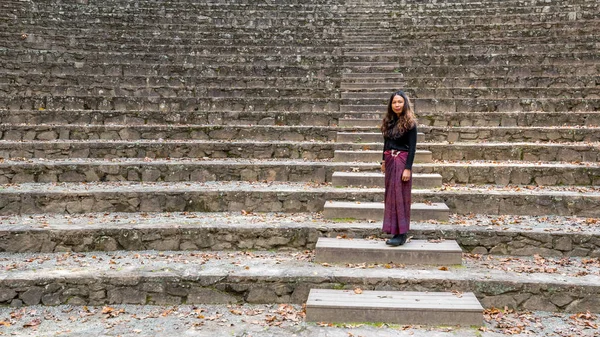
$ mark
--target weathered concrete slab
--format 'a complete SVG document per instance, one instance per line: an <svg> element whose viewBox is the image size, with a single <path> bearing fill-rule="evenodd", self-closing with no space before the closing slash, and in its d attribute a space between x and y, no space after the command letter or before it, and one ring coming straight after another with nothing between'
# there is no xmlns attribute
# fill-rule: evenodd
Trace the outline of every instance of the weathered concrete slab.
<svg viewBox="0 0 600 337"><path fill-rule="evenodd" d="M382 150L359 150L355 151L339 150L335 150L333 160L337 162L382 162ZM432 154L430 151L424 150L416 150L415 156L414 163L429 163L433 161ZM373 147L381 147L380 143L379 146L370 146Z"/></svg>
<svg viewBox="0 0 600 337"><path fill-rule="evenodd" d="M337 290L311 289L306 305L306 320L313 322L347 323L354 322L381 322L397 324L447 325L474 326L483 325L483 308L473 293L464 293L459 295L449 292L445 293L415 292L369 291L362 291L358 293L352 290Z"/></svg>
<svg viewBox="0 0 600 337"><path fill-rule="evenodd" d="M338 201L327 201L324 206L323 212L323 216L328 219L360 219L379 220L383 219L384 204L380 202L360 202ZM430 204L418 203L411 204L411 220L420 221L429 220L448 221L450 210L444 203L434 203Z"/></svg>
<svg viewBox="0 0 600 337"><path fill-rule="evenodd" d="M385 183L384 179L385 177L383 173L373 172L334 172L332 175L332 185L337 186L353 186L376 187L384 187ZM442 176L438 174L427 174L413 173L412 179L412 187L416 189L423 188L435 188L442 187Z"/></svg>
<svg viewBox="0 0 600 337"><path fill-rule="evenodd" d="M411 264L422 265L457 265L462 263L462 250L456 241L448 240L437 242L430 242L423 240L412 240L401 246L393 247L386 245L384 241L378 240L347 239L329 238L319 238L315 248L315 262L319 263L352 264L369 263L384 264L388 263L407 265Z"/></svg>
<svg viewBox="0 0 600 337"><path fill-rule="evenodd" d="M368 143L383 142L383 137L381 132L339 132L338 130L336 138L337 142L349 142ZM426 138L424 133L418 131L417 136L417 142L423 142Z"/></svg>

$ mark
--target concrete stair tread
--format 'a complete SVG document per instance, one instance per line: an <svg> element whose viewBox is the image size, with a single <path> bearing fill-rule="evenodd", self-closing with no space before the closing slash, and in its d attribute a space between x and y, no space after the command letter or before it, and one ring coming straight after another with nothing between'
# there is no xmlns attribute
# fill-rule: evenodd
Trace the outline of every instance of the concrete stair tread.
<svg viewBox="0 0 600 337"><path fill-rule="evenodd" d="M355 209L373 209L384 210L384 202L368 202L346 201L328 201L324 204L326 208L332 208ZM411 210L433 209L440 211L447 211L448 207L442 203L433 203L429 204L423 203L412 203Z"/></svg>
<svg viewBox="0 0 600 337"><path fill-rule="evenodd" d="M384 174L380 172L334 172L333 177L341 176L346 177L358 177L356 178L365 177L374 177L378 178L380 177L384 177ZM426 178L441 177L439 174L435 173L413 173L413 179L417 177Z"/></svg>
<svg viewBox="0 0 600 337"><path fill-rule="evenodd" d="M384 241L378 240L323 238L319 238L315 247L315 263L345 264L376 263L381 264L390 263L407 265L407 264L430 265L460 265L462 262L462 250L456 241L446 240L439 242L430 242L426 240L411 240L403 245L398 247L392 247L387 245Z"/></svg>
<svg viewBox="0 0 600 337"><path fill-rule="evenodd" d="M446 292L406 292L384 291L364 291L358 295L352 290L342 290L312 289L307 302L307 311L312 307L323 307L343 309L351 308L372 308L398 310L408 310L413 309L422 310L441 311L454 309L459 310L472 310L483 314L483 308L473 293L464 293L459 298L456 293Z"/></svg>
<svg viewBox="0 0 600 337"><path fill-rule="evenodd" d="M473 293L468 293L457 296L452 293L393 292L387 291L364 291L358 294L351 290L337 290L311 289L306 305L306 320L313 322L365 322L380 321L388 323L406 324L447 325L479 326L483 324L483 308Z"/></svg>

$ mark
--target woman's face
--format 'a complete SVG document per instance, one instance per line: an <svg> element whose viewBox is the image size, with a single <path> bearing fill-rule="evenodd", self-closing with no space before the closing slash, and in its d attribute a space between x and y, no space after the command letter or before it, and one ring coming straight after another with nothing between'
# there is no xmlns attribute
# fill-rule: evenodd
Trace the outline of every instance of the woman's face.
<svg viewBox="0 0 600 337"><path fill-rule="evenodd" d="M404 98L401 96L397 95L393 97L392 104L392 108L393 112L399 115L402 113L404 105Z"/></svg>

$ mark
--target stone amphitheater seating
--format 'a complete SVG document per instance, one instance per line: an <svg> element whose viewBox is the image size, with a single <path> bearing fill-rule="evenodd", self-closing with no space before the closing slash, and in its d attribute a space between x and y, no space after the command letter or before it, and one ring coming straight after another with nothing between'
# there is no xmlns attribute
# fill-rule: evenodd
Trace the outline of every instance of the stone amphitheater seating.
<svg viewBox="0 0 600 337"><path fill-rule="evenodd" d="M287 264L269 266L265 270L233 271L225 269L185 271L174 261L173 273L148 273L141 270L96 272L93 268L55 277L52 270L9 272L0 280L0 304L306 303L311 287L439 293L440 303L449 301L448 314L429 318L423 323L467 325L482 322L479 303L464 305L470 309L452 313L452 291L472 292L483 306L547 311L600 311L600 284L595 276L584 280L566 277L560 283L493 274L480 277L481 270L439 271L427 240L443 237L466 253L600 258L600 232L532 231L504 228L462 228L449 220L456 214L600 217L600 5L594 0L4 0L0 5L0 251L10 254L150 250L304 250L317 248L317 262L307 262L290 275ZM390 93L405 87L413 102L419 121L419 153L414 168L414 243L384 258L426 262L409 273L389 269L387 276L368 269L326 268L322 264L337 256L376 261L384 253L359 240L380 234L382 175L378 173L382 142L377 128ZM351 320L316 306L312 296L344 297L315 289L308 304L307 320ZM364 247L346 241L326 256L324 237L355 237ZM94 220L117 212L130 222L113 225ZM405 321L431 307L410 307ZM254 213L267 211L269 220L250 221ZM193 219L209 211L214 220L196 223ZM294 222L297 213L313 221ZM224 220L237 216L239 224Z"/></svg>

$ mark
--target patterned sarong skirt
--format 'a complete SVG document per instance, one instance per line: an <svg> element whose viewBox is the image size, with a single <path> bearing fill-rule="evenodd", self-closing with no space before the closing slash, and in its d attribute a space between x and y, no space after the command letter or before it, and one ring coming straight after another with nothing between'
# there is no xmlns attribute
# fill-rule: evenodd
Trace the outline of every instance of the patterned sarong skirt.
<svg viewBox="0 0 600 337"><path fill-rule="evenodd" d="M382 232L394 235L399 234L403 234L409 231L410 218L411 198L412 178L405 182L401 179L406 163L408 156L408 152L391 150L384 152L385 166L385 206Z"/></svg>

